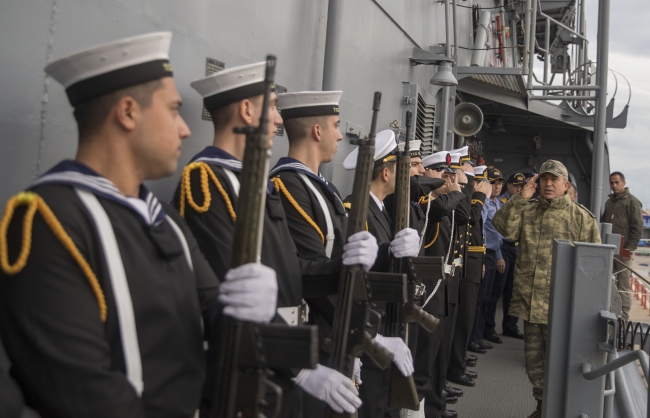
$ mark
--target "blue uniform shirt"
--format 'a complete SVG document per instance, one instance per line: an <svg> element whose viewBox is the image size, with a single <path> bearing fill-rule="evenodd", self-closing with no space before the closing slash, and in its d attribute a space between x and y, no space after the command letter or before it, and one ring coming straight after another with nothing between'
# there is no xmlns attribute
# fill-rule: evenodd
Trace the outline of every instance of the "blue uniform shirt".
<svg viewBox="0 0 650 418"><path fill-rule="evenodd" d="M492 226L492 220L495 214L503 205L498 198L494 199L488 197L485 202L482 212L483 224L483 230L485 238L486 248L496 252L496 259L498 260L503 258L501 254L501 245L503 241L503 236Z"/></svg>

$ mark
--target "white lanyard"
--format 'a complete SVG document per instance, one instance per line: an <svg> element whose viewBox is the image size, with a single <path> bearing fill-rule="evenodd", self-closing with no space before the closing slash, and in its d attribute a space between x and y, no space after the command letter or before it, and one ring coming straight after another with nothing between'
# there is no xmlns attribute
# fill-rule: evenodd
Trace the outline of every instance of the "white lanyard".
<svg viewBox="0 0 650 418"><path fill-rule="evenodd" d="M299 173L300 177L307 187L312 191L316 198L323 212L325 218L326 224L326 254L327 258L331 258L333 247L335 237L333 229L333 224L330 211L324 198L316 188L311 182L305 174Z"/></svg>
<svg viewBox="0 0 650 418"><path fill-rule="evenodd" d="M88 191L79 188L75 188L76 193L89 212L96 226L105 257L115 301L124 355L127 378L140 398L144 388L142 373L142 364L137 335L136 323L131 296L123 263L113 228L107 213L94 194ZM180 228L170 217L165 217L179 239L189 268L194 271L188 244Z"/></svg>

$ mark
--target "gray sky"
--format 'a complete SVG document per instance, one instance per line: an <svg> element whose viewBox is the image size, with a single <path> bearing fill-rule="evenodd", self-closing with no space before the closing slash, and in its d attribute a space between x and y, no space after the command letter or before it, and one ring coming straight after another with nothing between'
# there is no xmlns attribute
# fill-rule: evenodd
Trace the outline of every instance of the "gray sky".
<svg viewBox="0 0 650 418"><path fill-rule="evenodd" d="M647 32L650 27L650 7L647 0L612 0L610 14L610 34L609 65L610 69L620 72L629 80L632 88L632 98L629 111L627 128L623 130L611 129L608 133L611 169L625 174L631 193L641 200L645 208L650 208L650 141L646 140L646 133L650 131L650 51L647 40ZM587 26L590 43L590 58L596 60L597 32L597 18L598 0L587 0ZM619 77L619 87L616 97L615 116L620 112L627 101L629 92L623 80ZM610 98L613 93L615 81L610 71L608 93ZM604 190L610 192L608 186L604 186Z"/></svg>

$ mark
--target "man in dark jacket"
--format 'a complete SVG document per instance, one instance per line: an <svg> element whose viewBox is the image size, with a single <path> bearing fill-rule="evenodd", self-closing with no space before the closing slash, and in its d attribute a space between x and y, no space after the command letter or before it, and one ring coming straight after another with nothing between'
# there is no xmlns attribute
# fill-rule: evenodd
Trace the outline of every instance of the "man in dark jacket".
<svg viewBox="0 0 650 418"><path fill-rule="evenodd" d="M601 222L612 223L612 233L625 237L624 248L620 255L615 256L614 271L622 270L623 265L629 265L632 259L631 253L635 250L642 235L643 227L642 205L640 201L630 193L625 181L625 176L619 172L612 172L610 176L610 187L612 191L605 205L605 210L601 217ZM617 275L618 285L623 307L622 318L627 321L631 303L630 274L629 270L625 269Z"/></svg>

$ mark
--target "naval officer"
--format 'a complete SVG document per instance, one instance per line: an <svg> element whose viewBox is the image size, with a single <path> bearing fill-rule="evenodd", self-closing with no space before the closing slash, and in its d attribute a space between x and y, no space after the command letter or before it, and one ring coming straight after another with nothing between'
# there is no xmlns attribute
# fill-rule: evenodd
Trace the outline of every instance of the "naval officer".
<svg viewBox="0 0 650 418"><path fill-rule="evenodd" d="M374 165L371 180L367 223L368 231L376 238L379 248L377 260L372 268L373 271L388 272L390 256L398 258L417 256L419 250L419 235L413 228L406 228L394 234L391 220L382 202L387 196L393 193L395 188L396 158L395 152L397 148L394 132L390 129L376 133L375 144ZM359 417L383 417L388 408L388 386L390 375L390 368L383 371L377 368L366 355L362 355L361 379L363 383L360 388L363 404L359 411ZM374 339L394 355L393 360L399 371L405 376L410 376L413 372L413 363L411 351L400 337L386 337L378 333ZM344 160L343 167L350 171L356 168L359 149L355 148ZM385 303L376 302L380 314L384 313ZM351 195L344 200L350 203Z"/></svg>
<svg viewBox="0 0 650 418"><path fill-rule="evenodd" d="M0 324L4 344L12 363L11 373L23 390L26 404L46 417L191 417L197 410L205 374L204 338L213 341L224 302L228 303L223 313L241 320L267 322L274 315L277 284L272 269L250 263L221 274L227 281L220 284L183 220L171 206L159 201L144 185L143 180L163 178L175 172L182 142L191 133L179 113L182 102L175 85L168 54L172 33L158 32L128 38L91 48L52 62L44 71L63 86L74 111L79 133L79 145L75 159L62 161L8 203L1 227Z"/></svg>
<svg viewBox="0 0 650 418"><path fill-rule="evenodd" d="M456 411L446 409L446 397L461 394L453 389L445 395L447 362L449 358L450 337L443 337L451 332L452 326L453 304L449 302L456 293L459 280L450 279L452 273L456 273L454 266L455 258L452 252L458 248L451 244L455 234L452 230L452 218L455 218L455 211L466 197L461 190L461 185L451 180L444 186L432 191L427 199L420 200L427 217L427 227L424 233L425 256L444 257L445 277L435 283L425 282L430 299L422 308L437 317L441 322L432 334L419 332L416 356L416 372L414 376L419 394L425 401L425 415L436 417L457 417ZM451 168L452 160L451 154L442 151L423 158L426 177L442 179L444 175L454 175L455 171Z"/></svg>

